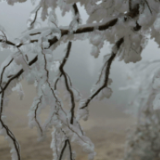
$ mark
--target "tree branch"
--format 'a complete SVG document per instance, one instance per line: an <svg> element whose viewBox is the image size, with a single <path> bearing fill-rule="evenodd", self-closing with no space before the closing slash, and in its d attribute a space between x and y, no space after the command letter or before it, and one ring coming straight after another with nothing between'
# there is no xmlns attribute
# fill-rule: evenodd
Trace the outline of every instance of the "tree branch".
<svg viewBox="0 0 160 160"><path fill-rule="evenodd" d="M39 103L38 101L36 108L34 112L35 114L34 113L34 118L38 126L42 136L43 132L43 131L41 126L37 118L37 111L42 100L42 95L39 99Z"/></svg>
<svg viewBox="0 0 160 160"><path fill-rule="evenodd" d="M75 105L75 101L73 92L69 86L69 84L67 76L63 68L69 56L72 44L73 43L69 42L67 47L67 51L65 56L63 60L61 66L60 64L59 70L60 70L62 75L64 76L65 84L66 88L70 95L71 99L71 106L72 104L71 111L71 118L70 123L73 124L74 114Z"/></svg>
<svg viewBox="0 0 160 160"><path fill-rule="evenodd" d="M98 90L88 98L84 104L80 109L82 109L86 108L94 97L97 96L100 91L104 88L108 86L108 83L110 71L111 65L115 57L117 52L113 52L112 50L112 53L110 57L107 61L106 69L105 74L105 78L103 84L99 89L98 87ZM124 41L124 38L122 38L118 40L115 45L116 49L118 50Z"/></svg>
<svg viewBox="0 0 160 160"><path fill-rule="evenodd" d="M30 28L33 28L33 26L37 18L38 12L41 7L42 6L39 6L35 13L34 19L33 20L30 24Z"/></svg>
<svg viewBox="0 0 160 160"><path fill-rule="evenodd" d="M5 123L3 122L2 117L3 110L4 100L4 90L1 94L1 99L0 114L0 121L2 126L6 131L7 136L12 140L14 147L15 148L18 159L19 160L21 159L20 154L19 144L18 143L14 135ZM1 74L0 82L0 86L1 90L2 88L1 84L3 79L3 75L5 71L6 68L10 65L13 60L14 59L11 59L8 64L4 67Z"/></svg>
<svg viewBox="0 0 160 160"><path fill-rule="evenodd" d="M77 20L78 23L80 23L80 16L78 8L76 3L74 3L73 6L73 8L75 16L77 16L76 20Z"/></svg>

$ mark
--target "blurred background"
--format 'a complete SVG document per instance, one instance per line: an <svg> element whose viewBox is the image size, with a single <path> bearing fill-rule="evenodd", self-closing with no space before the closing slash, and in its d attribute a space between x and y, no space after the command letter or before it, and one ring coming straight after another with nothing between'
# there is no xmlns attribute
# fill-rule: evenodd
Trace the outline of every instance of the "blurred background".
<svg viewBox="0 0 160 160"><path fill-rule="evenodd" d="M111 98L100 101L93 101L90 105L90 119L86 122L81 122L87 134L95 144L95 149L97 153L96 160L111 160L121 159L123 156L126 133L126 128L127 128L135 124L135 118L133 114L127 114L126 111L135 109L129 105L129 104L134 94L135 90L127 90L123 91L118 88L127 85L127 72L137 63L130 63L126 64L123 62L116 59L112 65L110 77L113 81L111 87L113 91ZM20 143L22 152L22 160L48 160L53 158L50 147L51 135L50 131L45 141L41 142L37 142L37 134L35 128L31 129L28 126L28 119L27 115L30 107L36 94L35 88L24 80L22 82L25 95L23 100L20 101L17 93L13 92L9 98L9 103L5 110L5 114L7 117L7 123L17 138ZM74 86L80 90L85 96L88 96L91 88L97 80L102 64L103 56L110 53L111 46L106 41L98 58L94 58L90 53L91 49L91 45L88 40L82 41L77 40L73 44L70 57L66 64L65 69L70 76ZM18 38L27 27L27 21L31 11L36 7L31 4L31 0L24 3L16 3L13 7L4 2L0 2L0 25L5 28L7 35L13 39ZM142 54L142 61L160 58L158 45L151 39ZM10 160L10 149L7 142L5 141L4 137L0 136L0 160ZM60 26L65 26L69 24L73 15L69 13L63 18L59 9L57 8L56 12ZM11 52L8 50L0 50L0 65ZM83 8L78 5L83 23L84 25L88 16ZM66 44L58 46L54 53L57 56L65 51ZM87 159L81 150L77 147L76 147L80 154L78 156L78 160ZM42 113L42 119L45 119L47 112ZM46 25L46 21L40 25L42 25ZM38 21L40 22L40 17Z"/></svg>

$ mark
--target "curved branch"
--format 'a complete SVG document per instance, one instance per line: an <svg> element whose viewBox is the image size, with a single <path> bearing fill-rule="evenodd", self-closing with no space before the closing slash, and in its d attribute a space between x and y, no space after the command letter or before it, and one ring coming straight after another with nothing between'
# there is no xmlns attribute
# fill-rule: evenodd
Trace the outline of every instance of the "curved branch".
<svg viewBox="0 0 160 160"><path fill-rule="evenodd" d="M0 95L4 90L5 92L5 90L11 82L13 80L17 78L19 78L19 76L25 71L22 69L20 70L7 81L4 87L1 88ZM38 56L36 56L33 60L28 63L29 67L30 66L36 62L38 60Z"/></svg>
<svg viewBox="0 0 160 160"><path fill-rule="evenodd" d="M0 110L0 122L2 126L5 130L8 137L12 140L14 147L15 148L18 160L21 160L20 154L20 150L19 145L14 135L5 123L3 122L2 117L3 110L4 100L4 90L1 94L1 101L0 105L1 103ZM3 68L1 75L0 81L0 85L1 85L3 77L3 75L5 71L6 68L10 65L13 60L12 58L7 65ZM2 86L0 86L1 90L2 88Z"/></svg>
<svg viewBox="0 0 160 160"><path fill-rule="evenodd" d="M73 92L69 86L69 84L68 80L67 75L64 70L63 68L69 56L72 44L73 43L69 42L67 47L67 51L65 56L63 60L61 66L60 64L59 70L60 70L62 75L64 76L65 84L66 88L70 95L71 101L71 106L72 104L71 111L71 118L70 123L73 124L74 115L75 105L75 101Z"/></svg>
<svg viewBox="0 0 160 160"><path fill-rule="evenodd" d="M86 108L94 97L97 96L100 91L106 87L107 87L109 78L110 71L111 65L115 57L117 52L112 51L112 53L110 57L107 61L107 64L105 74L105 78L103 84L99 89L98 87L98 90L88 98L84 104L80 109L82 109ZM122 38L118 40L115 45L116 49L118 50L124 41L124 38Z"/></svg>

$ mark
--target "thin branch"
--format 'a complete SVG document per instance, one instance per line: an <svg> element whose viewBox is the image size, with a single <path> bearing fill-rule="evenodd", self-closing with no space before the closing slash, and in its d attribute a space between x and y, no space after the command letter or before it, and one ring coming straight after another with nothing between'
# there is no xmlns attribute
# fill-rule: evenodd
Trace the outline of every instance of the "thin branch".
<svg viewBox="0 0 160 160"><path fill-rule="evenodd" d="M77 16L77 19L76 19L79 24L80 22L80 16L78 8L76 3L75 2L72 6L74 11L75 16Z"/></svg>
<svg viewBox="0 0 160 160"><path fill-rule="evenodd" d="M41 96L38 103L37 104L35 111L34 117L36 122L38 126L40 131L41 131L41 134L43 134L43 131L41 126L37 118L37 111L42 100L42 96Z"/></svg>
<svg viewBox="0 0 160 160"><path fill-rule="evenodd" d="M54 90L57 90L57 86L58 82L60 79L62 75L62 72L56 80L54 84Z"/></svg>
<svg viewBox="0 0 160 160"><path fill-rule="evenodd" d="M41 7L42 6L39 6L35 13L35 16L33 20L30 24L30 28L32 28L37 18L38 12Z"/></svg>
<svg viewBox="0 0 160 160"><path fill-rule="evenodd" d="M20 154L20 150L18 142L17 143L16 139L11 131L6 124L5 125L1 118L0 116L0 121L2 125L3 128L5 129L8 136L13 142L13 144L15 148L17 154L18 160L21 160Z"/></svg>
<svg viewBox="0 0 160 160"><path fill-rule="evenodd" d="M71 144L69 140L69 138L67 142L68 142L70 157L70 160L74 160L71 158L73 157L72 152Z"/></svg>
<svg viewBox="0 0 160 160"><path fill-rule="evenodd" d="M73 124L74 115L75 105L75 101L73 92L69 86L69 84L67 76L63 68L69 56L72 44L73 43L69 42L67 47L67 51L65 56L59 68L59 69L64 77L65 83L66 88L70 95L71 101L71 106L72 104L71 111L71 118L70 123Z"/></svg>
<svg viewBox="0 0 160 160"><path fill-rule="evenodd" d="M48 84L48 85L50 88L54 98L55 98L58 105L61 106L61 104L57 97L56 96L54 91L49 81L49 72L47 68L47 61L46 56L43 51L43 47L41 46L43 57L44 55L44 68L46 72L46 78L47 76L46 81ZM62 108L62 110L63 110L63 109Z"/></svg>
<svg viewBox="0 0 160 160"><path fill-rule="evenodd" d="M152 14L152 11L147 0L144 0L151 14Z"/></svg>
<svg viewBox="0 0 160 160"><path fill-rule="evenodd" d="M106 87L107 87L109 78L110 71L111 65L116 55L116 53L112 52L111 56L110 57L107 61L107 65L106 68L104 81L101 87L100 88L99 87L97 91L88 98L84 104L80 109L82 109L86 108L94 97L98 95L99 92ZM115 45L117 49L118 50L124 41L124 38L122 38L118 40Z"/></svg>
<svg viewBox="0 0 160 160"><path fill-rule="evenodd" d="M98 84L99 83L103 74L103 71L107 63L107 61L106 61L103 66L101 70L101 71L98 81L95 83Z"/></svg>
<svg viewBox="0 0 160 160"><path fill-rule="evenodd" d="M71 144L69 139L67 138L64 143L64 145L61 151L59 158L59 160L62 160L63 155L65 150L67 146L67 142L68 144L70 156L70 160L73 160L72 156L73 158L72 151ZM64 134L66 137L66 133L61 129L61 130Z"/></svg>
<svg viewBox="0 0 160 160"><path fill-rule="evenodd" d="M2 117L3 110L4 100L4 90L1 94L1 99L0 114L0 121L2 126L6 131L6 133L8 136L12 141L17 154L18 160L20 160L21 159L20 154L20 150L18 142L17 143L16 139L14 135L5 123L3 122ZM12 58L11 61L4 67L2 72L1 75L1 82L2 84L3 75L5 71L6 68L10 65L13 60ZM2 90L2 87L1 88Z"/></svg>

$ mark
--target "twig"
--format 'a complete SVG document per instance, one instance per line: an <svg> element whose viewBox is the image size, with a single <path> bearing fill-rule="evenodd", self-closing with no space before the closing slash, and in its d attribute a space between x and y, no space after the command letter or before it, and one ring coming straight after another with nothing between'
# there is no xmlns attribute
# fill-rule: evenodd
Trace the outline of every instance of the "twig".
<svg viewBox="0 0 160 160"><path fill-rule="evenodd" d="M14 136L14 135L11 131L6 124L5 125L2 119L3 108L4 102L4 90L1 94L1 99L0 114L0 121L2 126L6 131L6 133L8 136L13 142L14 147L16 151L18 159L19 160L21 159L20 155L20 151L18 142L17 142L15 137ZM3 68L3 70L1 74L0 85L2 83L3 75L5 71L6 68L10 65L13 60L12 58L9 63ZM1 88L2 90L2 85Z"/></svg>
<svg viewBox="0 0 160 160"><path fill-rule="evenodd" d="M67 51L65 56L63 60L61 66L60 64L59 70L60 70L62 75L64 76L65 84L66 88L70 95L71 99L71 106L72 104L71 111L71 118L70 123L73 124L74 115L75 105L75 101L73 92L69 86L69 84L67 76L63 68L69 56L72 44L73 43L69 42L67 47Z"/></svg>
<svg viewBox="0 0 160 160"><path fill-rule="evenodd" d="M35 13L35 16L33 20L30 24L30 28L32 28L37 18L38 12L41 7L42 6L39 6Z"/></svg>
<svg viewBox="0 0 160 160"><path fill-rule="evenodd" d="M37 111L39 107L39 103L40 104L42 100L42 96L41 96L38 103L37 104L35 111L35 113L34 117L36 122L38 126L40 131L41 131L41 134L43 134L43 131L41 126L38 120L37 119Z"/></svg>
<svg viewBox="0 0 160 160"><path fill-rule="evenodd" d="M100 91L106 87L107 87L109 78L110 71L111 65L116 55L115 51L114 53L113 51L110 57L107 61L107 64L105 74L105 78L103 84L99 89L98 87L98 90L88 98L84 104L80 109L82 109L86 108L94 97L97 96ZM118 40L115 45L117 49L118 50L123 42L124 40L124 38L122 38Z"/></svg>

